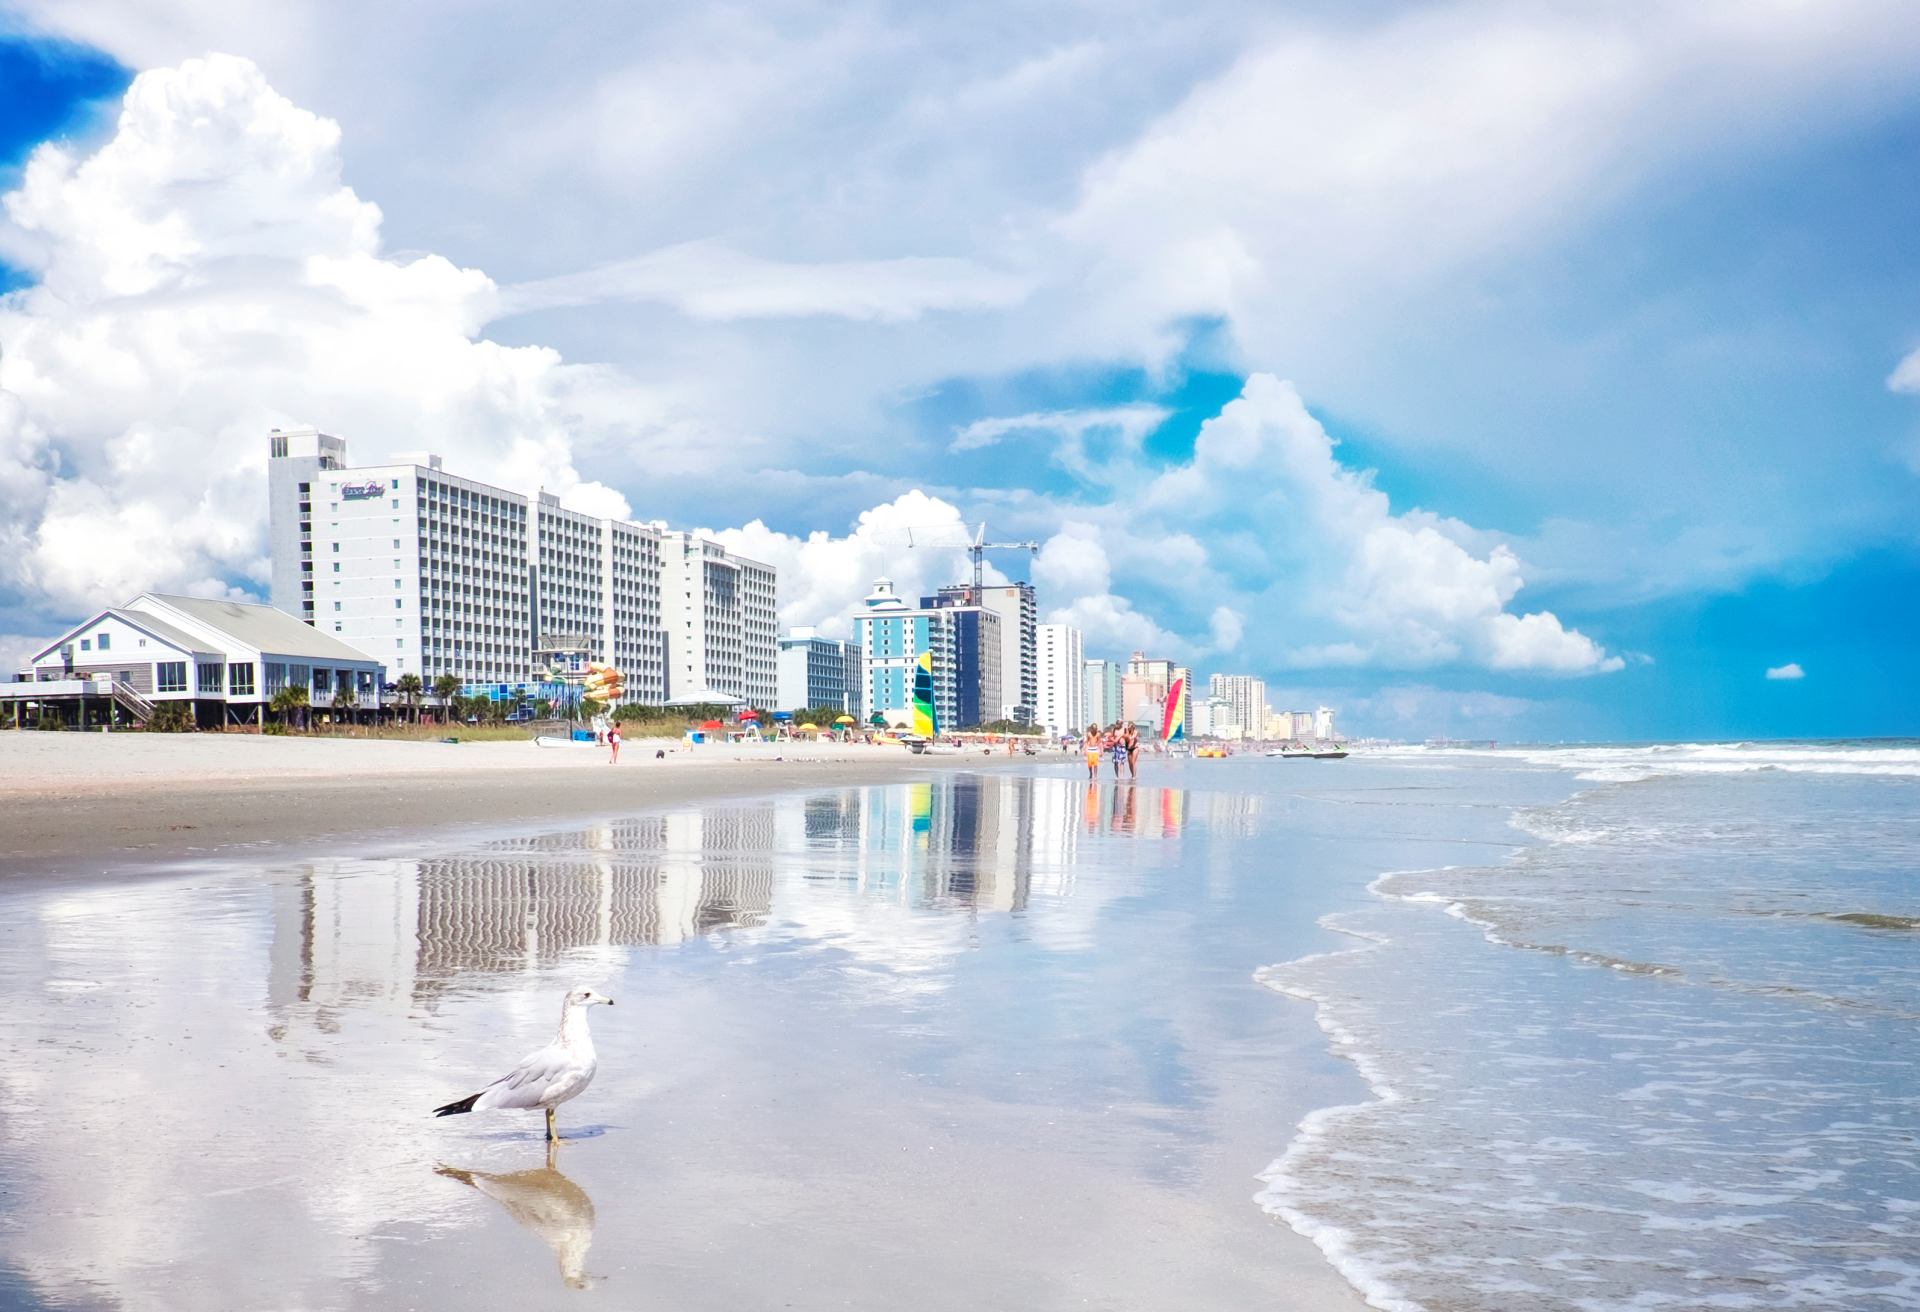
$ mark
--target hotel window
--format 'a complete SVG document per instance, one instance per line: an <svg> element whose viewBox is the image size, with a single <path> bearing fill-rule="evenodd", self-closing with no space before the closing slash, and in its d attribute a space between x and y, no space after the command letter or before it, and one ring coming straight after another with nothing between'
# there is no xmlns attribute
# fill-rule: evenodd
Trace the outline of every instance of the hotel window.
<svg viewBox="0 0 1920 1312"><path fill-rule="evenodd" d="M220 694L223 690L223 666L217 663L199 665L197 679L198 691L203 694Z"/></svg>
<svg viewBox="0 0 1920 1312"><path fill-rule="evenodd" d="M255 691L255 677L254 664L250 662L229 663L228 669L230 689L230 695L239 696L252 696Z"/></svg>
<svg viewBox="0 0 1920 1312"><path fill-rule="evenodd" d="M332 566L332 572L336 573L336 574L341 572L341 567L340 562L334 562Z"/></svg>
<svg viewBox="0 0 1920 1312"><path fill-rule="evenodd" d="M183 692L187 690L186 661L173 661L171 662L160 662L156 664L156 690L161 693L176 692Z"/></svg>
<svg viewBox="0 0 1920 1312"><path fill-rule="evenodd" d="M106 651L110 649L110 634L103 632L98 635L98 650L102 651Z"/></svg>

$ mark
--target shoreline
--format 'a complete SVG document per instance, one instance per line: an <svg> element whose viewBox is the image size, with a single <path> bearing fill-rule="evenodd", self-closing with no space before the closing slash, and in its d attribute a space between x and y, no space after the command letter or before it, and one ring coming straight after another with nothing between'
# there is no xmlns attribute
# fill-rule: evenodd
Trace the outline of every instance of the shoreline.
<svg viewBox="0 0 1920 1312"><path fill-rule="evenodd" d="M1045 759L983 754L916 756L898 748L805 744L686 749L659 760L630 746L618 766L607 764L605 748L539 748L528 742L446 744L321 738L0 733L0 886L15 888L47 880L113 876L244 856L282 857L325 844L330 855L372 855L458 833L460 839L596 819L684 803L701 804L809 788L832 788L917 779L956 769L982 770L1044 763Z"/></svg>

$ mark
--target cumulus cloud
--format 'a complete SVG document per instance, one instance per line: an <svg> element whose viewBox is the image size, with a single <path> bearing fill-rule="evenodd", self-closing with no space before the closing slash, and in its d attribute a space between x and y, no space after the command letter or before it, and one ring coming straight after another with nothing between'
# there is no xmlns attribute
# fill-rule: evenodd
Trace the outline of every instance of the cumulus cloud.
<svg viewBox="0 0 1920 1312"><path fill-rule="evenodd" d="M778 572L778 613L782 626L813 625L829 636L849 636L854 609L880 576L893 580L895 592L917 605L919 597L966 576L970 566L960 547L971 535L956 506L915 489L861 513L850 532L839 537L823 530L800 536L778 532L757 519L740 528L701 531L732 551L775 567Z"/></svg>
<svg viewBox="0 0 1920 1312"><path fill-rule="evenodd" d="M1800 680L1806 676L1803 668L1797 663L1791 662L1780 666L1767 668L1764 675L1767 680L1782 681Z"/></svg>
<svg viewBox="0 0 1920 1312"><path fill-rule="evenodd" d="M1340 463L1332 440L1289 383L1256 374L1238 397L1200 427L1192 457L1091 505L1029 496L1018 507L1027 524L1050 528L1032 568L1045 619L1082 628L1090 653L1146 650L1186 660L1233 658L1267 668L1471 666L1493 670L1570 675L1619 671L1626 662L1548 611L1511 609L1524 584L1521 560L1497 535L1416 509L1396 513L1368 473ZM958 507L916 491L865 512L850 535L795 537L755 524L718 535L729 546L782 568L782 619L837 630L874 575L911 569L915 592L960 575L965 563L957 550L931 574L925 557L902 552L907 525L919 525L920 540L960 544L967 534Z"/></svg>
<svg viewBox="0 0 1920 1312"><path fill-rule="evenodd" d="M49 144L35 151L5 203L5 257L30 271L36 283L0 300L0 585L69 612L158 586L219 595L264 580L264 470L268 429L307 421L349 438L355 459L372 460L399 449L433 448L464 473L527 490L543 485L583 508L625 514L625 499L575 472L570 429L578 413L619 382L605 370L572 368L545 347L505 347L478 337L499 296L488 277L433 255L405 259L381 253L381 212L343 183L339 128L278 95L250 61L211 55L139 75L128 89L112 137L90 156Z"/></svg>
<svg viewBox="0 0 1920 1312"><path fill-rule="evenodd" d="M1503 543L1479 552L1461 544L1468 532L1443 532L1428 515L1396 514L1366 472L1346 468L1336 458L1333 441L1288 382L1255 374L1238 397L1200 428L1192 461L1164 473L1140 494L1143 513L1205 515L1263 530L1272 547L1265 565L1290 603L1289 615L1314 622L1292 626L1296 633L1320 631L1322 639L1287 643L1289 658L1300 666L1366 664L1407 667L1468 663L1495 669L1582 673L1618 670L1624 662L1546 611L1515 614L1507 609L1523 586L1520 561Z"/></svg>

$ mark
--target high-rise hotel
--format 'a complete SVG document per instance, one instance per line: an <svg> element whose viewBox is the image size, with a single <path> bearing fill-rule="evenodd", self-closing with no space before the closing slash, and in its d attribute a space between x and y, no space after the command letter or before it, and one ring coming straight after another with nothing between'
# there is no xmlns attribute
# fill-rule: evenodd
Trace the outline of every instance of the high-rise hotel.
<svg viewBox="0 0 1920 1312"><path fill-rule="evenodd" d="M522 683L542 676L549 653L576 652L622 669L629 700L648 705L711 692L767 707L775 702L775 574L770 567L728 553L717 544L659 526L595 517L564 508L551 493L528 497L444 472L438 456L405 457L381 466L349 468L345 441L308 428L271 433L269 471L273 604L383 661L390 677L454 675L467 684Z"/></svg>

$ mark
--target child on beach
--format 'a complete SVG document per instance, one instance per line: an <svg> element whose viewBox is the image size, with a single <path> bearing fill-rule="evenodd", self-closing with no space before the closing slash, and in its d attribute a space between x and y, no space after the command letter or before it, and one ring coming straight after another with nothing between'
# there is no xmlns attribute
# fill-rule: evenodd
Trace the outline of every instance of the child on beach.
<svg viewBox="0 0 1920 1312"><path fill-rule="evenodd" d="M1097 778L1101 752L1101 727L1095 724L1086 730L1083 740L1083 751L1090 781Z"/></svg>
<svg viewBox="0 0 1920 1312"><path fill-rule="evenodd" d="M621 743L621 732L618 722L614 722L608 727L607 740L610 746L610 764L617 764Z"/></svg>

